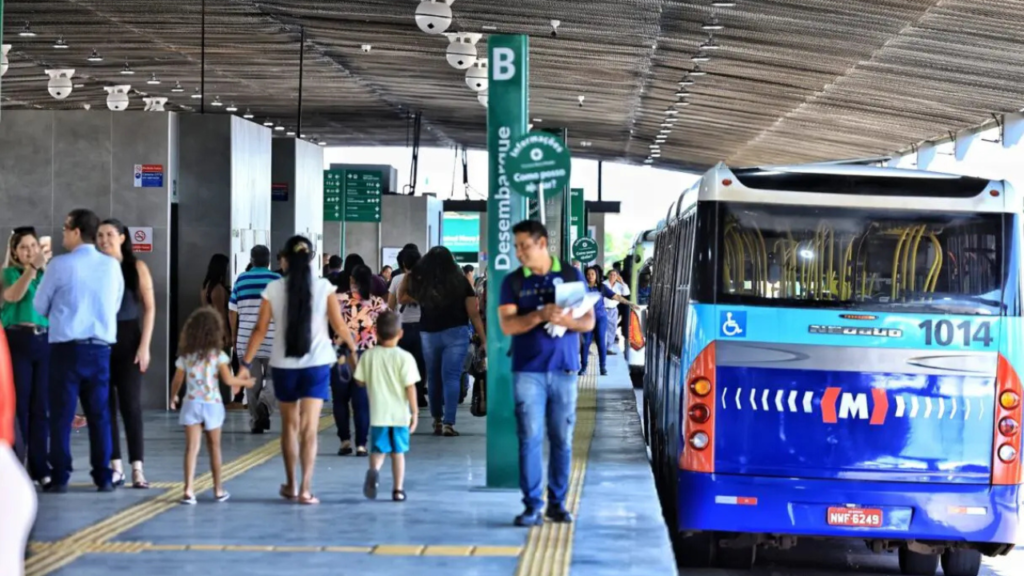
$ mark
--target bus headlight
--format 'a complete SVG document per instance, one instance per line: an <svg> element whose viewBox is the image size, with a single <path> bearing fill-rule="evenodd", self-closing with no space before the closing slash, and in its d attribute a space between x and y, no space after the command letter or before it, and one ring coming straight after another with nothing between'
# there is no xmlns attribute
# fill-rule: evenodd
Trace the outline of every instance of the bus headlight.
<svg viewBox="0 0 1024 576"><path fill-rule="evenodd" d="M1019 405L1020 399L1016 393L1012 391L1004 391L1000 396L1000 405L1007 410L1013 410Z"/></svg>
<svg viewBox="0 0 1024 576"><path fill-rule="evenodd" d="M998 427L999 431L1002 435L1007 437L1011 437L1016 434L1018 429L1018 425L1016 421L1011 418L1003 418L999 423Z"/></svg>
<svg viewBox="0 0 1024 576"><path fill-rule="evenodd" d="M1008 444L1005 444L999 447L998 456L1003 462L1008 463L1012 462L1017 456L1017 452L1014 447Z"/></svg>
<svg viewBox="0 0 1024 576"><path fill-rule="evenodd" d="M697 450L704 450L709 444L709 439L708 435L704 432L696 432L690 436L689 442L692 447Z"/></svg>
<svg viewBox="0 0 1024 576"><path fill-rule="evenodd" d="M711 391L711 382L705 378L696 378L690 385L690 389L697 397L706 397Z"/></svg>
<svg viewBox="0 0 1024 576"><path fill-rule="evenodd" d="M699 424L707 422L710 417L710 411L707 405L701 404L694 404L689 411L689 416L692 421Z"/></svg>

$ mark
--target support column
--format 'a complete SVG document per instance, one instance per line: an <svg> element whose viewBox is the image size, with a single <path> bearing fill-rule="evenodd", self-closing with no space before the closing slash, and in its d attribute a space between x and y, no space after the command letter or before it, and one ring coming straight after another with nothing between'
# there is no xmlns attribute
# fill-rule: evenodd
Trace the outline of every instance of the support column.
<svg viewBox="0 0 1024 576"><path fill-rule="evenodd" d="M489 69L488 141L489 164L489 190L487 209L487 346L488 368L487 469L487 486L493 488L514 488L518 486L518 445L510 355L511 338L501 333L497 312L501 286L507 274L518 266L511 227L524 218L526 213L525 201L518 195L511 192L505 169L506 158L512 142L526 133L528 113L528 37L524 35L496 35L490 37L488 43Z"/></svg>

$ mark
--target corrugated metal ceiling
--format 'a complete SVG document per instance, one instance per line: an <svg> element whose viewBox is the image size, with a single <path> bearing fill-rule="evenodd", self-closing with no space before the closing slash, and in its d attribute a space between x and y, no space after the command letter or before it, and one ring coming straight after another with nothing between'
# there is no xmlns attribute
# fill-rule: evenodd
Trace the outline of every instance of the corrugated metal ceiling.
<svg viewBox="0 0 1024 576"><path fill-rule="evenodd" d="M881 154L1024 108L1024 0L736 0L734 7L713 8L711 0L670 1L652 0L455 0L453 31L531 35L531 114L544 126L566 126L576 155L643 162L666 120L666 111L685 100L654 164L699 169L722 159L734 164L787 163ZM414 23L416 0L206 0L206 112L221 113L213 98L294 128L299 84L299 25L307 31L303 85L303 132L332 144L406 144L410 111L423 111L424 143L484 146L486 112L463 81L464 73L445 63L446 38L422 33ZM4 41L14 45L2 89L3 108L57 108L104 107L106 85L132 83L134 108L142 108L141 94L168 96L170 110L197 110L200 101L189 96L199 86L201 53L201 0L17 0L4 2ZM691 59L709 34L701 25L714 17L722 27L713 34L718 46L685 97L678 97L679 81L695 66ZM76 68L74 92L64 101L53 100L46 91L47 68ZM557 39L550 36L552 19L562 20ZM97 64L86 60L95 48L105 59ZM36 37L18 36L27 21ZM126 60L136 75L120 75ZM52 48L59 35L70 48ZM145 83L155 73L161 85ZM170 91L180 81L185 93Z"/></svg>

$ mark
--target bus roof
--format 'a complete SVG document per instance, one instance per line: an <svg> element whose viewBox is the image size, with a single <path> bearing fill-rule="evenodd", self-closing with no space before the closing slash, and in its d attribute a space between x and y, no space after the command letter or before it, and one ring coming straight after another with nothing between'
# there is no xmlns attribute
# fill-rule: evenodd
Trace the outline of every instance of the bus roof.
<svg viewBox="0 0 1024 576"><path fill-rule="evenodd" d="M724 201L868 208L978 212L1020 212L1024 207L1012 186L1005 182L950 174L869 166L839 164L831 165L813 164L798 166L781 166L735 169L719 164L706 173L698 185L683 193L674 205L677 215L681 214L696 201Z"/></svg>

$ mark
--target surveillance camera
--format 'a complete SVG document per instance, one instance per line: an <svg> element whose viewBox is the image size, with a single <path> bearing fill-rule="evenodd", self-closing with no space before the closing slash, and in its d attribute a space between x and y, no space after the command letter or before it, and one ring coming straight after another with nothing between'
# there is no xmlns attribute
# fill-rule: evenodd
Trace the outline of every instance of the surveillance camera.
<svg viewBox="0 0 1024 576"><path fill-rule="evenodd" d="M364 53L368 53L372 50L372 45L368 44L364 44L360 47Z"/></svg>
<svg viewBox="0 0 1024 576"><path fill-rule="evenodd" d="M73 86L71 78L75 74L75 69L55 69L45 71L50 77L47 87L49 92L52 97L58 100L63 100L72 92Z"/></svg>
<svg viewBox="0 0 1024 576"><path fill-rule="evenodd" d="M550 22L552 28L551 35L553 38L557 38L557 32L560 25L562 21L553 18Z"/></svg>
<svg viewBox="0 0 1024 576"><path fill-rule="evenodd" d="M450 43L446 51L446 57L447 61L452 67L462 70L470 68L476 62L478 55L476 44L483 35L475 33L447 33Z"/></svg>
<svg viewBox="0 0 1024 576"><path fill-rule="evenodd" d="M121 111L126 110L129 104L129 97L128 93L131 89L130 85L119 85L115 86L108 86L104 88L108 93L106 101L108 109L112 111Z"/></svg>
<svg viewBox="0 0 1024 576"><path fill-rule="evenodd" d="M482 92L488 89L488 58L479 58L466 72L466 82L469 88L476 92Z"/></svg>
<svg viewBox="0 0 1024 576"><path fill-rule="evenodd" d="M144 111L157 112L164 112L165 110L164 106L168 99L165 97L148 97L144 98L145 106Z"/></svg>
<svg viewBox="0 0 1024 576"><path fill-rule="evenodd" d="M415 18L418 27L424 32L430 34L440 34L446 31L451 24L452 20L452 11L450 4L455 0L423 0L416 9Z"/></svg>
<svg viewBox="0 0 1024 576"><path fill-rule="evenodd" d="M578 96L579 107L581 108L584 107L585 96L583 95L579 95L581 96Z"/></svg>

